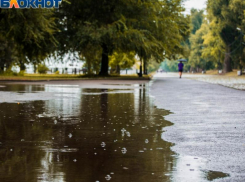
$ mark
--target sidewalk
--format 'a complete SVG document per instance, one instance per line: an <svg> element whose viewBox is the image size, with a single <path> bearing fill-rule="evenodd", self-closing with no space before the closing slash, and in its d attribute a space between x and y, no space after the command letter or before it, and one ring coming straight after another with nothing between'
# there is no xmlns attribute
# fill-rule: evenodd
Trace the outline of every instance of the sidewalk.
<svg viewBox="0 0 245 182"><path fill-rule="evenodd" d="M202 159L206 165L202 165L196 166L197 170L202 170L219 171L224 173L228 173L231 176L227 178L222 178L214 181L245 181L245 107L245 92L225 87L220 85L201 82L185 78L185 74L182 79L178 78L177 74L172 74L160 73L155 75L151 89L151 93L155 98L155 103L158 108L169 110L174 113L164 118L174 123L174 125L168 128L164 128L165 132L162 137L163 139L176 144L171 149L183 157L196 157Z"/></svg>

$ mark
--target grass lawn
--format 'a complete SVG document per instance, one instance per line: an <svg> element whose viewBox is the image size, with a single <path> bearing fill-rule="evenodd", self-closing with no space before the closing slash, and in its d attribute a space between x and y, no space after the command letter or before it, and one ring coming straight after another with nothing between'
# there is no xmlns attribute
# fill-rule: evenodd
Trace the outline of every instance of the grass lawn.
<svg viewBox="0 0 245 182"><path fill-rule="evenodd" d="M26 74L23 76L14 76L0 75L0 81L47 81L72 80L81 80L98 79L102 79L121 80L149 80L151 79L151 75L144 76L141 78L138 77L138 75L120 75L122 76L116 75L111 75L107 77L100 76L96 75L77 75L59 74L61 75L53 74Z"/></svg>
<svg viewBox="0 0 245 182"><path fill-rule="evenodd" d="M240 70L234 69L232 72L220 74L219 75L218 70L210 70L206 71L206 75L216 75L228 77L245 77L244 72L242 76L238 76L237 74L237 70L238 71ZM194 75L197 74L197 75L201 75L203 73L194 73ZM189 74L191 74L190 72Z"/></svg>

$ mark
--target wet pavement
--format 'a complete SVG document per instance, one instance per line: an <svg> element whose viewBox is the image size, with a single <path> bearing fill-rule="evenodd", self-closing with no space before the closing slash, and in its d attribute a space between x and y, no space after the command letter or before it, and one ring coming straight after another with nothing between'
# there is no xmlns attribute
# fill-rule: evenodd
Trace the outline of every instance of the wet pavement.
<svg viewBox="0 0 245 182"><path fill-rule="evenodd" d="M193 76L190 78L196 80L200 81L207 82L209 83L222 85L227 87L236 89L241 90L245 90L245 78L240 76L231 77L219 75L211 76L204 75L206 76Z"/></svg>
<svg viewBox="0 0 245 182"><path fill-rule="evenodd" d="M205 120L211 112L221 115L223 111L221 107L215 110L213 106L203 102L210 91L210 84L188 80L179 80L175 78L165 78L161 76L152 82L142 81L68 81L30 83L26 82L6 83L0 83L0 182L100 182L107 181L124 182L185 182L230 181L230 179L239 179L235 170L242 169L243 157L245 146L241 145L243 137L242 132L243 120L232 124L227 121L220 120L213 114L211 119ZM237 117L244 116L240 110L236 110ZM177 94L177 90L181 90L187 95ZM225 134L230 129L228 141ZM230 145L237 147L233 150L229 149ZM219 95L222 95L222 86L219 91ZM237 139L237 143L230 143ZM201 97L204 90L206 94ZM238 156L236 149L240 151ZM226 112L225 117L230 114ZM208 101L213 100L212 96ZM238 129L240 133L236 133ZM240 173L240 177L244 176Z"/></svg>
<svg viewBox="0 0 245 182"><path fill-rule="evenodd" d="M182 79L179 79L177 74L172 74L160 73L154 76L154 82L151 88L150 94L154 96L157 108L163 108L172 112L171 114L166 116L165 119L174 123L174 125L164 128L165 132L161 135L163 139L176 144L170 148L175 152L179 154L179 161L184 158L185 162L181 165L191 166L194 171L204 172L210 171L206 180L211 180L212 176L217 178L212 181L223 182L241 182L245 181L245 105L245 91L228 88L220 85L197 81L185 78L192 76L184 74ZM178 166L177 161L177 167L173 174L173 181L184 181L188 182L197 181L206 181L202 179L192 180L185 175L178 176L179 173L183 173ZM195 163L193 163L193 158L196 159ZM196 175L190 174L194 177Z"/></svg>
<svg viewBox="0 0 245 182"><path fill-rule="evenodd" d="M161 138L164 128L173 124L163 118L170 113L162 109L157 109L154 105L153 98L149 96L149 82L143 82L106 81L100 81L96 83L86 82L68 82L32 83L0 83L0 182L97 182L110 181L121 182L125 181L146 182L171 181L178 156L169 149L173 144L165 141Z"/></svg>

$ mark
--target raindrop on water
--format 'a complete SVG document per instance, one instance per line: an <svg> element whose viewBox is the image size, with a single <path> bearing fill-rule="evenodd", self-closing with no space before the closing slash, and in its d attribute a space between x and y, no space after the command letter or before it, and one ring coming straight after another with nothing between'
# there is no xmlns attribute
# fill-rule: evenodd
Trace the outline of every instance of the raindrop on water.
<svg viewBox="0 0 245 182"><path fill-rule="evenodd" d="M131 136L130 132L126 132L126 134L128 137L132 137Z"/></svg>
<svg viewBox="0 0 245 182"><path fill-rule="evenodd" d="M147 140L146 138L145 143L148 144L149 142L148 138Z"/></svg>
<svg viewBox="0 0 245 182"><path fill-rule="evenodd" d="M54 120L54 124L56 125L57 124L57 120Z"/></svg>
<svg viewBox="0 0 245 182"><path fill-rule="evenodd" d="M127 149L126 148L122 148L121 152L123 153L121 154L126 154L127 153Z"/></svg>
<svg viewBox="0 0 245 182"><path fill-rule="evenodd" d="M101 144L101 148L102 146L103 148L106 146L105 142L102 142Z"/></svg>
<svg viewBox="0 0 245 182"><path fill-rule="evenodd" d="M72 161L77 162L77 160L75 159Z"/></svg>
<svg viewBox="0 0 245 182"><path fill-rule="evenodd" d="M68 136L70 138L72 138L72 134L70 132Z"/></svg>
<svg viewBox="0 0 245 182"><path fill-rule="evenodd" d="M111 180L111 176L109 175L108 175L104 178L108 181Z"/></svg>

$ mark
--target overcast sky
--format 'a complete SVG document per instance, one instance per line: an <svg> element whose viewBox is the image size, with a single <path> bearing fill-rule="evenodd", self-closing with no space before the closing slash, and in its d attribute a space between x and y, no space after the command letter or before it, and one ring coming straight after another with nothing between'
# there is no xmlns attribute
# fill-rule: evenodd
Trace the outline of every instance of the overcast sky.
<svg viewBox="0 0 245 182"><path fill-rule="evenodd" d="M186 10L187 13L189 13L191 9L192 8L201 9L205 9L206 7L206 1L208 0L186 0L184 3Z"/></svg>

